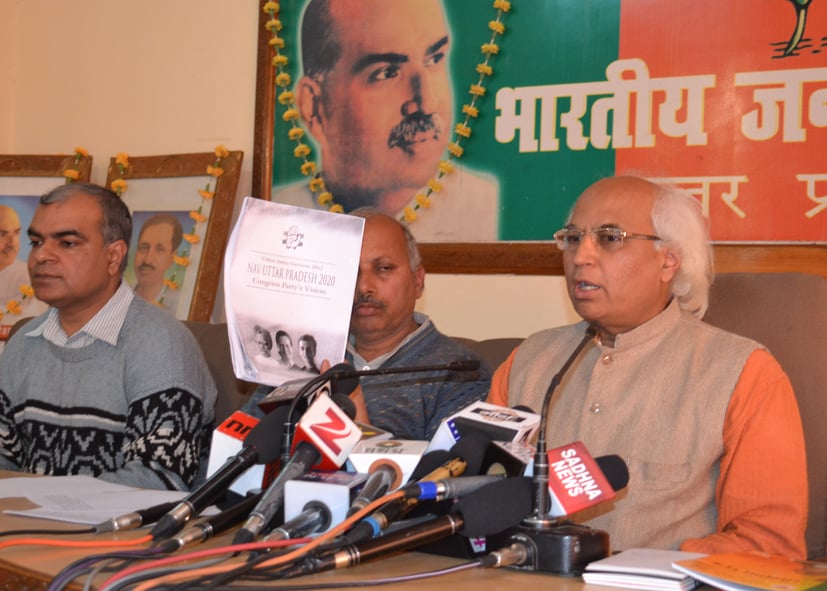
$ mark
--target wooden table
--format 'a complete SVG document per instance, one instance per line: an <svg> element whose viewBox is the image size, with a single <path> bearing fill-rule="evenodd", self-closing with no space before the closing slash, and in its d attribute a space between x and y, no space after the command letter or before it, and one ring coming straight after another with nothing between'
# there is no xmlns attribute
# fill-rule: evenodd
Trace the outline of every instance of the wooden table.
<svg viewBox="0 0 827 591"><path fill-rule="evenodd" d="M585 585L579 577L561 577L545 574L528 573L505 569L486 569L479 568L433 578L381 587L401 591L510 591L540 587L545 591L596 591L606 588ZM82 557L109 552L109 548L91 549L58 548L39 546L22 546L0 549L0 591L42 591L63 567ZM384 559L375 560L353 568L338 570L286 581L290 583L303 583L364 580L445 568L463 562L463 560L416 552L407 552ZM11 515L0 512L0 532L28 528L55 529L76 529L83 526ZM62 539L107 540L135 539L146 534L146 529L107 534L92 534L72 536L54 536ZM27 499L0 499L0 510L28 508L32 505ZM221 545L229 542L231 534L207 542L206 544ZM19 474L0 471L0 488L4 476L21 476ZM81 589L80 585L74 584L71 589ZM0 542L14 538L0 537ZM273 587L277 588L279 582L273 581ZM193 546L184 550L200 548Z"/></svg>

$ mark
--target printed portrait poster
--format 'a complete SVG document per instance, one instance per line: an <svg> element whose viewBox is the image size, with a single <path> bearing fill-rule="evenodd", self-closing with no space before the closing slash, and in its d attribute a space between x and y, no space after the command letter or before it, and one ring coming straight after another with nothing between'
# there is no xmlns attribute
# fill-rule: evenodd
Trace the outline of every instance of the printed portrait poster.
<svg viewBox="0 0 827 591"><path fill-rule="evenodd" d="M0 190L0 353L11 329L18 320L38 315L47 309L47 305L33 296L27 262L31 248L27 233L39 199L39 195L21 194L14 194Z"/></svg>
<svg viewBox="0 0 827 591"><path fill-rule="evenodd" d="M827 241L827 18L827 2L682 0L512 1L508 12L499 13L493 0L408 0L332 3L341 7L318 27L303 27L314 0L287 0L279 3L285 56L299 115L297 123L282 117L287 107L276 100L272 200L321 209L372 204L409 221L412 232L422 242L451 242L547 240L564 224L574 200L589 184L608 175L634 174L684 188L699 200L711 221L712 238L718 241ZM303 176L289 130L301 125L319 175ZM332 197L308 187L312 178L321 179ZM463 147L459 158L447 150L450 142ZM497 52L484 55L482 48L493 39ZM453 170L439 177L443 161L449 161ZM457 124L466 125L467 137L457 135ZM491 21L499 21L505 30L496 34ZM479 64L490 66L490 74L480 74Z"/></svg>
<svg viewBox="0 0 827 591"><path fill-rule="evenodd" d="M133 225L133 233L124 278L138 296L167 310L180 319L187 319L191 298L181 298L181 290L169 285L181 286L185 283L188 267L175 263L174 256L186 256L189 245L183 238L183 234L190 232L193 223L188 210L170 211L132 211Z"/></svg>
<svg viewBox="0 0 827 591"><path fill-rule="evenodd" d="M224 288L226 312L234 372L239 379L275 386L287 381L318 375L321 362L326 359L335 364L344 358L359 262L364 222L362 218L284 205L246 196L226 250L224 266Z"/></svg>

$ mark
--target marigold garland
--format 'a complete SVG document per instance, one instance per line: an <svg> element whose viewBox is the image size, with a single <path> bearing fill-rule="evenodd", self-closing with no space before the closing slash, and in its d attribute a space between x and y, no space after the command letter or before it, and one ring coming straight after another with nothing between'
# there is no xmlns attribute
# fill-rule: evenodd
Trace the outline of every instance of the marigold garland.
<svg viewBox="0 0 827 591"><path fill-rule="evenodd" d="M22 308L23 302L27 299L34 297L34 292L31 285L26 284L19 287L19 291L22 296L19 301L15 299L8 300L5 305L5 311L0 311L0 320L2 320L5 315L11 315L20 316L23 312Z"/></svg>
<svg viewBox="0 0 827 591"><path fill-rule="evenodd" d="M183 234L183 243L178 252L173 254L173 265L170 275L164 278L162 291L157 299L153 303L163 308L165 298L170 291L178 291L181 285L177 278L178 273L190 264L190 253L192 245L200 242L199 224L204 224L209 220L203 211L206 202L212 200L215 195L213 184L225 173L221 165L224 159L230 156L230 152L224 145L219 145L214 149L215 159L206 169L207 180L205 186L196 191L201 198L201 202L197 208L189 212L189 216L193 221L192 231ZM116 165L119 175L123 176L129 168L128 154L121 152L116 155ZM122 178L117 178L110 183L110 188L120 196L127 190L127 182Z"/></svg>
<svg viewBox="0 0 827 591"><path fill-rule="evenodd" d="M285 70L289 62L288 56L284 53L285 41L279 34L283 29L283 22L278 18L281 8L278 2L268 1L261 8L270 17L264 26L271 34L268 45L274 48L275 54L271 63L275 70L274 80L278 102L285 108L281 118L290 125L287 134L288 139L295 143L293 155L301 161L300 170L302 175L309 177L308 186L318 203L332 212L343 213L343 207L335 201L332 194L328 190L315 162L311 158L311 149L303 140L305 132L300 125L300 115L295 105L295 94L287 88L293 83L291 77ZM399 219L407 223L416 221L418 209L431 207L433 193L437 193L442 189L441 178L455 170L450 160L460 158L465 151L460 142L471 137L470 122L478 117L479 109L476 104L485 94L485 83L487 78L493 75L493 69L490 64L491 56L499 54L498 38L505 33L506 28L502 21L503 15L511 11L511 2L507 0L493 0L493 7L496 11L496 18L487 23L491 34L489 41L480 47L484 60L476 66L475 70L479 75L478 81L470 86L469 93L471 97L469 103L462 105L463 121L454 125L455 140L448 143L446 159L440 162L435 177L428 181L426 190L416 194L408 205L404 207Z"/></svg>

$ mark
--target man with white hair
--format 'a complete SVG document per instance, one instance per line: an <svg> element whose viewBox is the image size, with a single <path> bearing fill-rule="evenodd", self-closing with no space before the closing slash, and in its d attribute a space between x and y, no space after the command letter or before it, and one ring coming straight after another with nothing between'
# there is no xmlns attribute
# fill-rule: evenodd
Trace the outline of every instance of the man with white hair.
<svg viewBox="0 0 827 591"><path fill-rule="evenodd" d="M576 520L609 532L613 549L648 547L711 553L757 550L803 560L806 553L804 537L807 518L807 473L800 416L789 380L773 356L760 344L701 322L713 276L712 252L699 202L681 190L667 189L638 177L613 177L593 183L577 200L567 225L554 236L563 256L568 294L583 322L536 333L525 340L495 373L488 401L506 405L524 404L539 409L552 377L582 340L586 345L557 388L549 410L548 445L552 447L582 440L593 455L618 454L629 464L630 485L614 502L599 506Z"/></svg>

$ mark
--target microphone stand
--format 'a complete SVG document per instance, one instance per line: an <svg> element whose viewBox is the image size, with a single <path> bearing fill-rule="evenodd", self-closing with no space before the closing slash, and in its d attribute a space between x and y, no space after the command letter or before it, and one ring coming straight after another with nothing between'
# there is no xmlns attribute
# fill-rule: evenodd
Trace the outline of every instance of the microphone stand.
<svg viewBox="0 0 827 591"><path fill-rule="evenodd" d="M585 347L598 332L590 325L583 338L557 373L553 376L545 394L541 411L540 429L535 453L533 470L534 500L532 513L521 521L520 525L496 536L492 541L492 547L504 548L516 544L525 551L525 558L509 567L514 569L568 575L579 575L588 563L609 556L609 533L569 522L560 524L557 519L549 518L551 503L549 488L549 468L546 435L550 402L563 377Z"/></svg>

